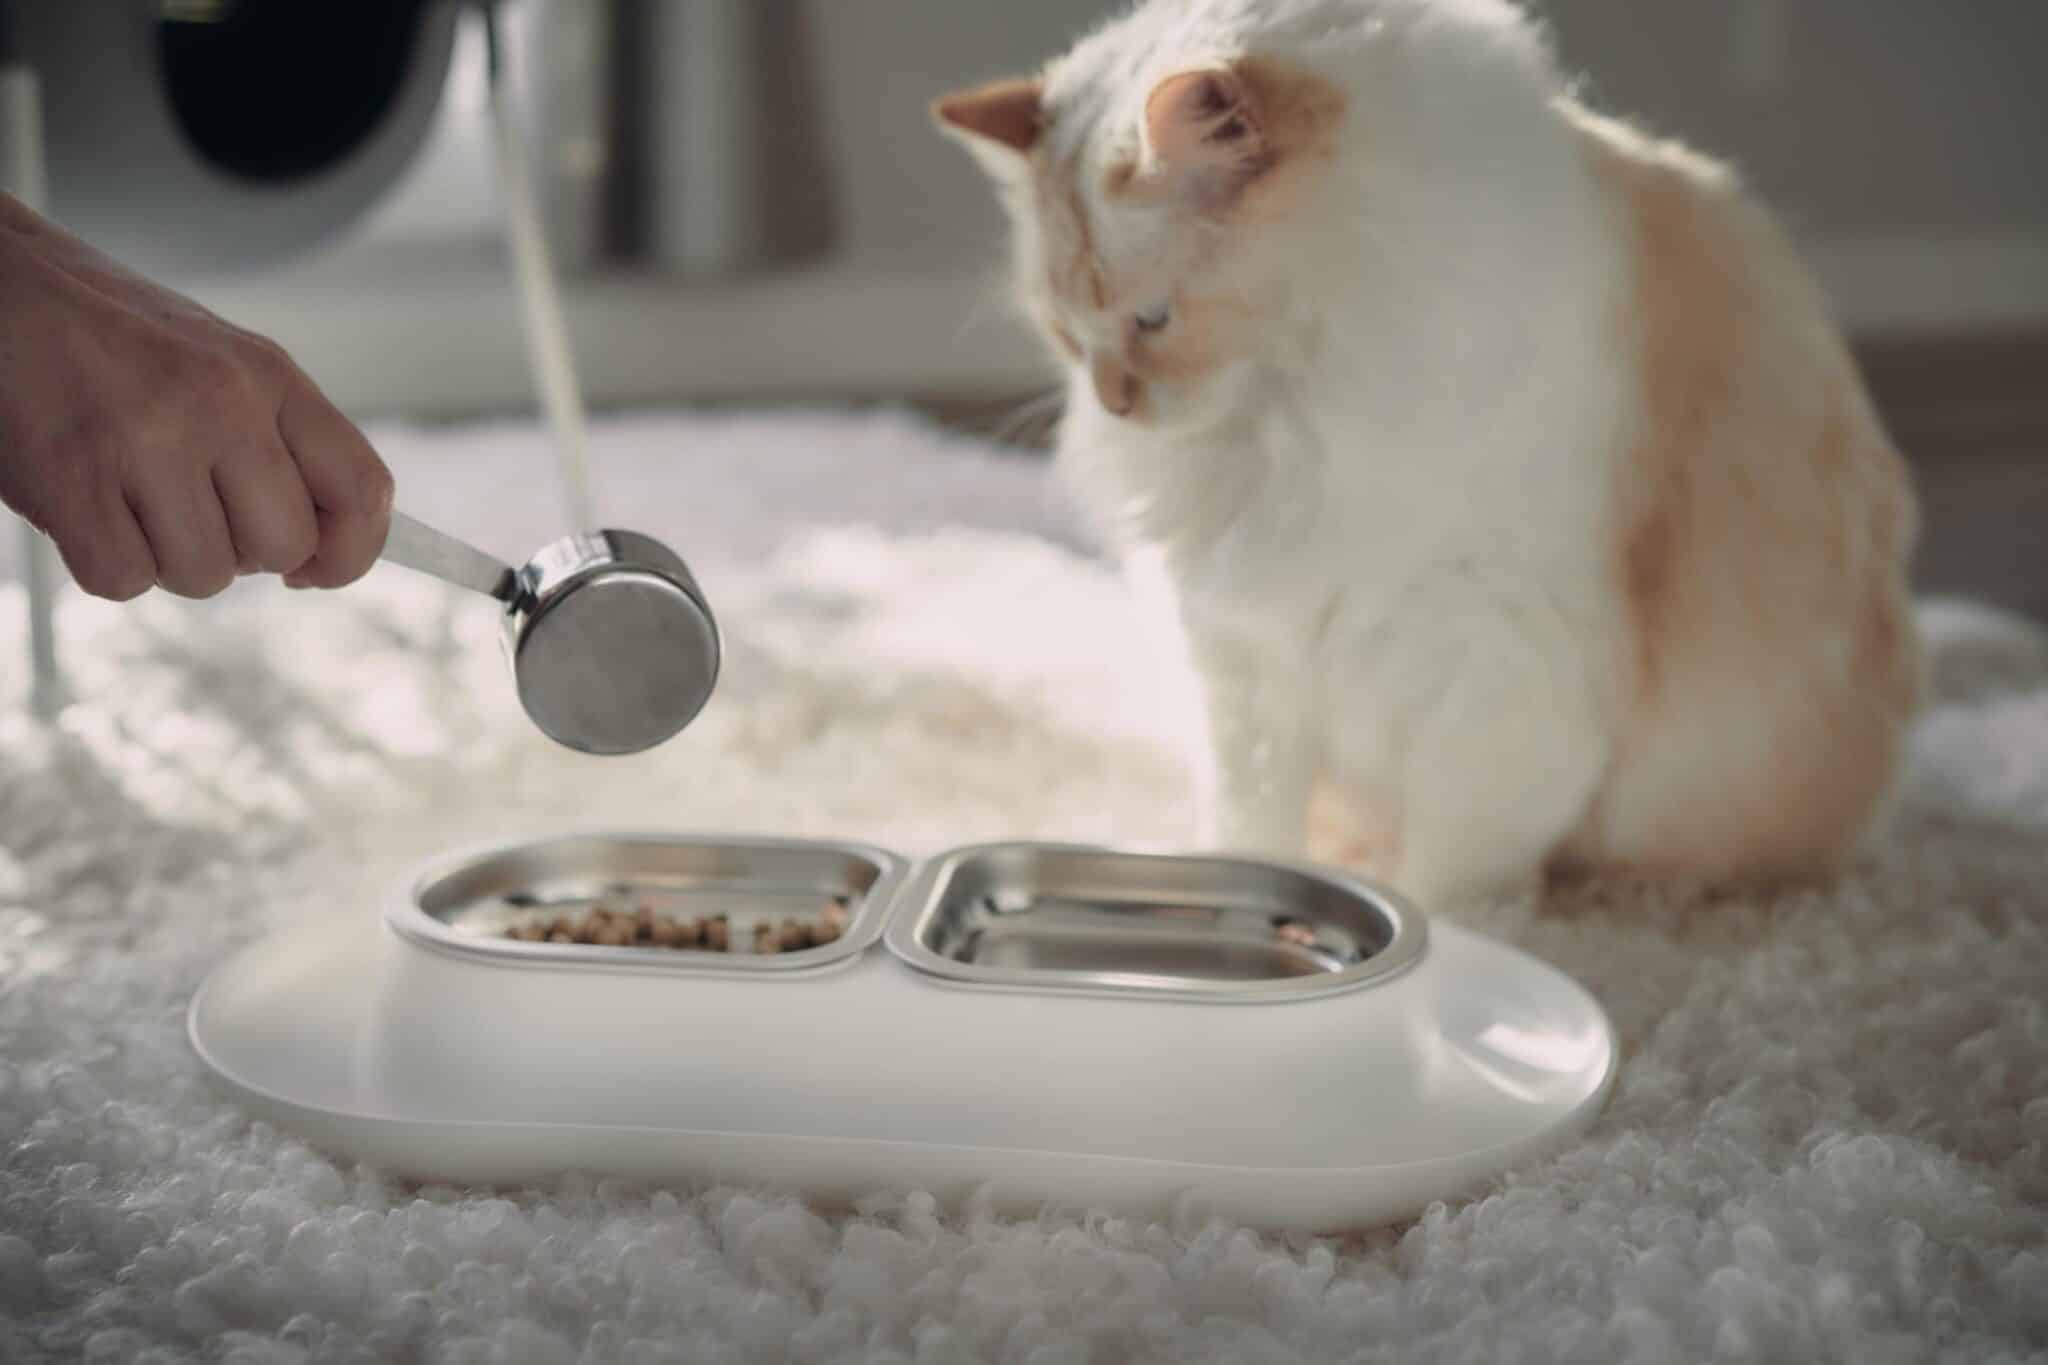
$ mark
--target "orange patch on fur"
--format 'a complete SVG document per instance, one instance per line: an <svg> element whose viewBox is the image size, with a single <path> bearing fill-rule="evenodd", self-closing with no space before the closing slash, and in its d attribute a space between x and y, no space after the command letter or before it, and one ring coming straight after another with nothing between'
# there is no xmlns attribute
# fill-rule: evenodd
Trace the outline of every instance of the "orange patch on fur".
<svg viewBox="0 0 2048 1365"><path fill-rule="evenodd" d="M1680 468L1667 472L1667 486L1651 496L1648 507L1622 542L1622 576L1624 592L1636 625L1636 686L1643 695L1655 693L1663 667L1660 643L1667 633L1666 623L1674 613L1676 576L1679 570L1680 540L1684 533L1684 470Z"/></svg>
<svg viewBox="0 0 2048 1365"><path fill-rule="evenodd" d="M1260 137L1276 161L1306 155L1333 156L1347 103L1343 93L1320 75L1276 59L1253 56L1236 61L1232 68L1245 87L1257 115Z"/></svg>
<svg viewBox="0 0 2048 1365"><path fill-rule="evenodd" d="M1090 369L1091 381L1097 397L1106 411L1119 416L1129 415L1136 407L1139 394L1138 380L1117 358L1106 354L1098 354L1091 359Z"/></svg>
<svg viewBox="0 0 2048 1365"><path fill-rule="evenodd" d="M1615 490L1614 568L1629 644L1611 765L1582 827L1561 855L1596 867L1623 864L1725 880L1807 876L1840 866L1883 796L1918 689L1918 654L1904 572L1916 518L1906 469L1871 412L1845 348L1814 309L1783 239L1706 164L1589 115L1577 114L1593 168L1619 207L1633 255L1633 276L1618 335L1640 387L1642 428Z"/></svg>
<svg viewBox="0 0 2048 1365"><path fill-rule="evenodd" d="M1307 814L1306 845L1311 858L1326 865L1343 867L1370 877L1390 877L1395 871L1400 855L1400 832L1381 810L1376 810L1354 793L1326 777L1313 784Z"/></svg>
<svg viewBox="0 0 2048 1365"><path fill-rule="evenodd" d="M1042 167L1037 175L1038 198L1047 221L1049 244L1057 243L1058 255L1048 261L1048 287L1054 297L1080 302L1097 310L1107 305L1109 292L1087 214L1086 204L1075 178L1066 168Z"/></svg>
<svg viewBox="0 0 2048 1365"><path fill-rule="evenodd" d="M1623 496L1628 525L1620 540L1620 578L1635 630L1637 691L1654 695L1662 676L1667 642L1681 629L1682 594L1677 591L1696 487L1690 469L1708 438L1712 415L1728 395L1728 359L1743 347L1743 281L1726 266L1695 207L1694 189L1670 168L1606 159L1599 163L1603 172L1622 189L1631 215L1637 252L1634 327L1640 358L1646 429L1629 467Z"/></svg>
<svg viewBox="0 0 2048 1365"><path fill-rule="evenodd" d="M1297 209L1301 198L1338 154L1340 136L1344 136L1346 103L1343 92L1316 74L1273 59L1252 57L1239 62L1237 69L1261 110L1262 130L1269 152L1259 173L1249 181L1230 210L1236 230L1253 232Z"/></svg>

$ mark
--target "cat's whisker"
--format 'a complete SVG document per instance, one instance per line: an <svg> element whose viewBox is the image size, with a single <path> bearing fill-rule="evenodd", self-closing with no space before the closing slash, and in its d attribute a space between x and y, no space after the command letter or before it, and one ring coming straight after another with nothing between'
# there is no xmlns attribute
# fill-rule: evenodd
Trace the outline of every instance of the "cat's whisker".
<svg viewBox="0 0 2048 1365"><path fill-rule="evenodd" d="M1064 387L1056 384L1043 391L1023 398L999 416L991 426L977 433L1001 445L1009 445L1030 433L1026 444L1039 444L1060 415L1064 405Z"/></svg>

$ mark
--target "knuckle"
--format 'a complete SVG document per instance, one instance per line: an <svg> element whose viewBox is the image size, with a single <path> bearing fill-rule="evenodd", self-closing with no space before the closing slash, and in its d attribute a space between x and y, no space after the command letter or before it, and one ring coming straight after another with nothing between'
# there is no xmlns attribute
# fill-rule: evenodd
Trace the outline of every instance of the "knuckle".
<svg viewBox="0 0 2048 1365"><path fill-rule="evenodd" d="M232 562L219 565L210 564L163 575L162 584L167 590L178 596L193 599L207 598L218 594L232 583L234 574Z"/></svg>
<svg viewBox="0 0 2048 1365"><path fill-rule="evenodd" d="M110 554L98 549L91 540L74 539L59 542L60 551L74 580L83 591L93 596L116 601L129 601L153 587L154 577L151 567L132 557Z"/></svg>
<svg viewBox="0 0 2048 1365"><path fill-rule="evenodd" d="M323 537L310 566L309 576L320 586L332 588L344 586L362 576L376 560L379 545L373 537L365 533L368 523L359 517L344 525L337 524Z"/></svg>
<svg viewBox="0 0 2048 1365"><path fill-rule="evenodd" d="M156 580L159 585L177 596L196 599L213 596L233 582L236 566L234 548L224 529L221 535L204 537L178 546L170 553L158 550Z"/></svg>
<svg viewBox="0 0 2048 1365"><path fill-rule="evenodd" d="M340 547L323 544L321 550L306 564L298 570L299 575L315 586L325 588L336 588L353 581L363 571L354 565L355 556Z"/></svg>
<svg viewBox="0 0 2048 1365"><path fill-rule="evenodd" d="M182 362L180 380L194 399L215 403L229 401L241 396L247 381L247 373L228 353L208 347L194 347L187 352Z"/></svg>
<svg viewBox="0 0 2048 1365"><path fill-rule="evenodd" d="M216 426L225 415L231 419L236 410L258 404L264 386L257 370L246 358L246 349L179 341L164 366L169 393L165 395L166 405L187 424L198 422Z"/></svg>
<svg viewBox="0 0 2048 1365"><path fill-rule="evenodd" d="M254 334L244 334L239 344L239 352L246 374L273 389L281 389L296 381L298 374L296 365L282 346L266 337Z"/></svg>
<svg viewBox="0 0 2048 1365"><path fill-rule="evenodd" d="M313 557L319 548L318 530L309 516L298 520L285 533L276 549L274 569L288 571L297 568Z"/></svg>
<svg viewBox="0 0 2048 1365"><path fill-rule="evenodd" d="M281 573L297 569L313 556L318 546L317 534L310 525L300 522L279 528L265 536L255 548L256 565L264 571Z"/></svg>
<svg viewBox="0 0 2048 1365"><path fill-rule="evenodd" d="M231 367L219 354L176 337L155 337L135 352L139 389L117 410L113 410L78 433L82 453L123 464L146 454L150 461L198 462L208 445L200 434L217 435L233 402L235 383Z"/></svg>

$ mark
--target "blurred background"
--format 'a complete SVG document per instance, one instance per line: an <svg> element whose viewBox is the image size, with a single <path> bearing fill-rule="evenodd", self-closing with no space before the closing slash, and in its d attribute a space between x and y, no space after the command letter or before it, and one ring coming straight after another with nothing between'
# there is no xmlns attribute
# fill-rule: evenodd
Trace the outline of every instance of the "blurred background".
<svg viewBox="0 0 2048 1365"><path fill-rule="evenodd" d="M927 102L954 86L1030 68L1121 6L1097 0L507 0L504 50L530 147L583 381L593 408L689 402L908 401L969 429L991 431L1049 376L1038 348L1001 308L1002 222L976 168L930 129ZM1896 436L1915 463L1929 514L1922 583L2048 614L2048 205L2048 7L2039 0L1549 0L1538 7L1596 103L1733 160L1789 223L1834 302ZM440 420L532 410L533 402L491 167L484 46L474 11L424 0L367 0L333 8L348 28L321 36L298 4L277 5L318 45L281 62L196 39L240 7L218 0L111 0L101 5L24 7L31 56L44 52L53 211L125 226L115 249L244 325L277 337L352 414ZM283 106L335 68L363 79L331 96L338 109L379 97L378 128L336 131L331 165L265 166L263 100ZM73 169L93 162L103 187L120 107L161 118L166 99L186 146L135 144L136 176L160 175L173 224L113 202ZM115 100L107 51L128 52L135 12L151 11L157 49L135 52L136 87ZM1043 440L1043 426L1005 435L1026 447ZM325 203L306 194L324 180L341 186Z"/></svg>

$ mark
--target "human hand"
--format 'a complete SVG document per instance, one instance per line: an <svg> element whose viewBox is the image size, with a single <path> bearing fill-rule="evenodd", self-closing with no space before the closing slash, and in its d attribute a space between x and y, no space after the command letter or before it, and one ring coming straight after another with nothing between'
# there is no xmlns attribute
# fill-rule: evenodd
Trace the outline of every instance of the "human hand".
<svg viewBox="0 0 2048 1365"><path fill-rule="evenodd" d="M393 494L392 476L365 439L277 346L134 274L0 193L0 500L53 539L74 580L91 595L127 601L156 584L186 597L211 597L241 573L278 572L293 587L339 587L366 573L384 544Z"/></svg>

